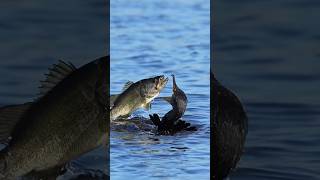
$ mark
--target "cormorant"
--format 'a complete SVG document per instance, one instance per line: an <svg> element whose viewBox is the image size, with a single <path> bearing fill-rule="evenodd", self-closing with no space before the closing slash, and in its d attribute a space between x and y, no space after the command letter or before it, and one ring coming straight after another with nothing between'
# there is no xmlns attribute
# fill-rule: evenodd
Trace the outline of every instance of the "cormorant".
<svg viewBox="0 0 320 180"><path fill-rule="evenodd" d="M157 114L149 115L152 121L158 128L158 133L161 134L168 134L172 135L177 132L182 130L193 131L197 129L194 127L189 127L191 123L187 123L184 121L180 120L180 119L183 115L186 109L187 105L188 102L187 97L183 91L177 86L174 75L172 75L173 79L173 85L172 96L170 97L166 97L162 98L164 99L171 104L173 109L172 109L163 116L161 120Z"/></svg>
<svg viewBox="0 0 320 180"><path fill-rule="evenodd" d="M221 85L215 78L213 74L211 74L211 104L213 108L211 111L211 149L212 147L211 156L211 160L213 171L212 178L220 180L227 177L231 171L235 168L243 152L246 137L248 129L248 122L246 114L242 105L236 95L226 88Z"/></svg>

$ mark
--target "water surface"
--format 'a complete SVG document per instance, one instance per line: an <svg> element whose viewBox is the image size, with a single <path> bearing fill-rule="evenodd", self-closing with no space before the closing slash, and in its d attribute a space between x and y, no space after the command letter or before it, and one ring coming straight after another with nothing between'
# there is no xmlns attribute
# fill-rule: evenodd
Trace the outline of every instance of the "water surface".
<svg viewBox="0 0 320 180"><path fill-rule="evenodd" d="M119 0L111 2L110 46L111 50L111 94L120 93L125 81L137 81L151 76L163 74L169 77L172 73L176 75L177 84L187 95L189 101L187 109L183 119L198 127L198 132L185 132L179 133L174 136L157 136L148 132L126 131L111 131L111 179L187 179L209 179L209 156L210 152L209 143L210 130L209 85L210 39L210 26L209 1L202 0L192 1L150 1L146 0L140 1L132 1ZM149 113L158 113L162 116L171 109L170 105L160 100L155 100L150 112L140 110L133 115L147 117ZM171 78L165 89L161 92L160 96L171 96L172 88Z"/></svg>
<svg viewBox="0 0 320 180"><path fill-rule="evenodd" d="M230 179L242 179L246 180L255 179L320 179L319 169L320 165L320 85L319 37L320 27L318 21L319 17L320 3L314 0L304 1L300 0L260 1L228 1L216 1L215 6L215 51L214 68L217 78L225 85L234 91L241 98L249 117L249 131L244 155L240 162L239 167Z"/></svg>

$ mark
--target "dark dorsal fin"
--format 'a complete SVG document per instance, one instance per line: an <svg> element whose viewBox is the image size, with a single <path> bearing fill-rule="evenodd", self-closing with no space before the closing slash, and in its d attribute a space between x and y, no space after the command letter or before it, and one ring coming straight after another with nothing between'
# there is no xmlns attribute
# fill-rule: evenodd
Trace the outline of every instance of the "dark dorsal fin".
<svg viewBox="0 0 320 180"><path fill-rule="evenodd" d="M39 95L41 96L46 94L48 92L53 88L66 77L74 71L76 70L76 68L73 64L69 62L67 63L61 60L60 59L58 64L54 64L50 69L49 67L49 73L44 75L46 76L46 78L43 82L42 80L41 83L40 88L39 86L40 91Z"/></svg>
<svg viewBox="0 0 320 180"><path fill-rule="evenodd" d="M0 108L0 143L8 142L12 132L15 126L19 121L26 111L28 110L32 103L24 103L26 104L17 105L13 105L7 106Z"/></svg>

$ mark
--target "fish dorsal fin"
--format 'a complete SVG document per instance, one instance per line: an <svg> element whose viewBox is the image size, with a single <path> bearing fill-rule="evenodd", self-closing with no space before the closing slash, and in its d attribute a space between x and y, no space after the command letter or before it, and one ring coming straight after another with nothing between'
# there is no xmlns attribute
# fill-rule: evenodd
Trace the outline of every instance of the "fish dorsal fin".
<svg viewBox="0 0 320 180"><path fill-rule="evenodd" d="M13 105L7 106L0 108L0 143L8 142L12 132L15 126L19 121L26 111L28 110L32 103L24 103L26 104L17 105Z"/></svg>
<svg viewBox="0 0 320 180"><path fill-rule="evenodd" d="M39 86L40 91L39 95L44 95L48 92L53 88L66 77L74 71L76 70L76 68L73 64L69 62L65 62L61 60L60 59L58 64L54 64L50 69L49 67L49 73L44 75L46 76L46 78L43 82L42 80L41 83L40 88Z"/></svg>
<svg viewBox="0 0 320 180"><path fill-rule="evenodd" d="M130 81L127 81L124 86L123 85L122 91L124 91L130 87L134 82Z"/></svg>

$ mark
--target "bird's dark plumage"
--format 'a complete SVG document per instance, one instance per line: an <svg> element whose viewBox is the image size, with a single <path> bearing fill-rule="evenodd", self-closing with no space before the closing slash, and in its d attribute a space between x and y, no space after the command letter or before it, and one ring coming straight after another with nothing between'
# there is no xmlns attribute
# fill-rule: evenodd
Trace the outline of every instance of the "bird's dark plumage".
<svg viewBox="0 0 320 180"><path fill-rule="evenodd" d="M183 91L177 86L174 75L172 75L173 79L173 93L170 99L170 105L171 103L173 109L168 112L163 116L161 120L160 121L160 117L157 114L149 115L152 121L158 128L158 133L161 134L172 135L179 131L180 131L184 130L193 131L197 129L194 127L189 127L191 123L187 123L184 121L180 120L180 119L183 115L186 109L188 100L187 101L187 97Z"/></svg>
<svg viewBox="0 0 320 180"><path fill-rule="evenodd" d="M231 170L235 168L243 152L246 137L248 129L248 122L246 114L239 99L232 92L221 85L215 78L211 73L211 102L213 109L211 109L211 127L212 132L211 137L212 152L211 156L211 160L213 171L212 178L220 180L228 176Z"/></svg>
<svg viewBox="0 0 320 180"><path fill-rule="evenodd" d="M156 114L152 114L154 115L149 115L151 120L156 127L157 125L157 133L161 135L173 135L178 132L181 131L185 130L186 131L195 131L197 130L196 127L191 126L191 124L189 123L185 123L187 122L180 119L173 123L169 121L164 121L159 119L161 118Z"/></svg>

